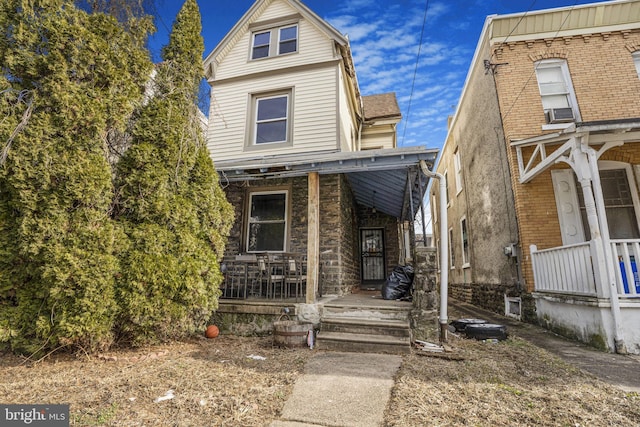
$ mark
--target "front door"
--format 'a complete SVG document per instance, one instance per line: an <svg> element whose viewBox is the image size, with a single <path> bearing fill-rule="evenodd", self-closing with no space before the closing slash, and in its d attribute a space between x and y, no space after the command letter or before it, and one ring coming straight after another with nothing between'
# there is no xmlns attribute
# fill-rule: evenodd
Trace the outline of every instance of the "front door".
<svg viewBox="0 0 640 427"><path fill-rule="evenodd" d="M382 285L385 279L384 236L384 229L377 229L370 228L368 229L361 229L360 238L361 243L362 273L362 280L365 287L373 286L378 287Z"/></svg>

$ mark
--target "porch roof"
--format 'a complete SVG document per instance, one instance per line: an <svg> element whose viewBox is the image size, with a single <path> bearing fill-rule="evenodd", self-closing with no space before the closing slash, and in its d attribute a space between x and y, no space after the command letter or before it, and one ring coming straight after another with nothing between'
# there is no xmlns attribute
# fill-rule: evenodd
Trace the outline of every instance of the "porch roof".
<svg viewBox="0 0 640 427"><path fill-rule="evenodd" d="M216 163L216 168L221 175L221 181L232 182L297 177L306 175L311 172L317 172L321 175L345 174L350 183L358 203L403 220L412 220L420 205L430 179L420 172L420 161L424 160L432 170L439 149L428 149L421 146L403 148L371 150L356 152L334 152L312 153L283 156L272 156L256 159L221 162Z"/></svg>
<svg viewBox="0 0 640 427"><path fill-rule="evenodd" d="M566 128L557 132L511 142L511 146L516 147L520 177L520 183L528 182L558 161L569 152L575 143L575 138L587 136L584 140L590 145L603 146L602 153L612 147L622 145L626 143L640 141L640 118L627 118L621 119L573 123ZM532 146L536 147L527 157L523 151L523 148Z"/></svg>

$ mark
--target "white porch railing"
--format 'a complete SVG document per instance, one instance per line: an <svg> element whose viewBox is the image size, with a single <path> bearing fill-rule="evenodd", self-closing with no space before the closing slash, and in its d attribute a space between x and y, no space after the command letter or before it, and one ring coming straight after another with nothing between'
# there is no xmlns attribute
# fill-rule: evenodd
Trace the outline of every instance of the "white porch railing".
<svg viewBox="0 0 640 427"><path fill-rule="evenodd" d="M590 242L583 243L542 250L538 251L536 245L531 245L530 249L534 276L534 287L536 291L591 296L597 296L597 289L592 260L592 250ZM640 297L640 274L638 270L640 266L640 240L611 240L612 255L615 263L614 267L619 297L625 298L634 297Z"/></svg>
<svg viewBox="0 0 640 427"><path fill-rule="evenodd" d="M536 245L531 246L532 265L534 276L534 286L536 291L591 296L596 296L596 286L591 257L590 242L582 243L537 251Z"/></svg>
<svg viewBox="0 0 640 427"><path fill-rule="evenodd" d="M640 264L640 240L611 240L612 253L616 264L616 277L618 293L621 297L640 297L640 279L638 271L638 264Z"/></svg>

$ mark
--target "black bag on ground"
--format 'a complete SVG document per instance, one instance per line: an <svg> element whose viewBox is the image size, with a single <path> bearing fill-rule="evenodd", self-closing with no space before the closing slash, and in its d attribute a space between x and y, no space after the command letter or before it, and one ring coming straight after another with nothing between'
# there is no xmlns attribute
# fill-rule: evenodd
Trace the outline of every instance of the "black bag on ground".
<svg viewBox="0 0 640 427"><path fill-rule="evenodd" d="M396 266L385 283L382 288L382 297L386 300L396 300L405 297L410 292L414 276L414 271L412 266Z"/></svg>

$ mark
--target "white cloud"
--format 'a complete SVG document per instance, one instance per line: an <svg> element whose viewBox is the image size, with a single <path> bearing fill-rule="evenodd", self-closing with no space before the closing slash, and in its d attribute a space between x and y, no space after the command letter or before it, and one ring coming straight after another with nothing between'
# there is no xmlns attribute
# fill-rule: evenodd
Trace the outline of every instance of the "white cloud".
<svg viewBox="0 0 640 427"><path fill-rule="evenodd" d="M395 92L404 117L398 128L399 141L405 145L416 145L441 146L446 135L447 118L454 113L466 72L473 53L472 49L457 44L450 31L441 31L442 28L465 28L465 22L449 4L441 1L429 3L422 47L420 43L425 7L425 0L400 0L391 4L367 0L346 0L327 20L341 32L349 35L357 76L363 95L388 92ZM420 60L416 71L417 51L420 51Z"/></svg>

